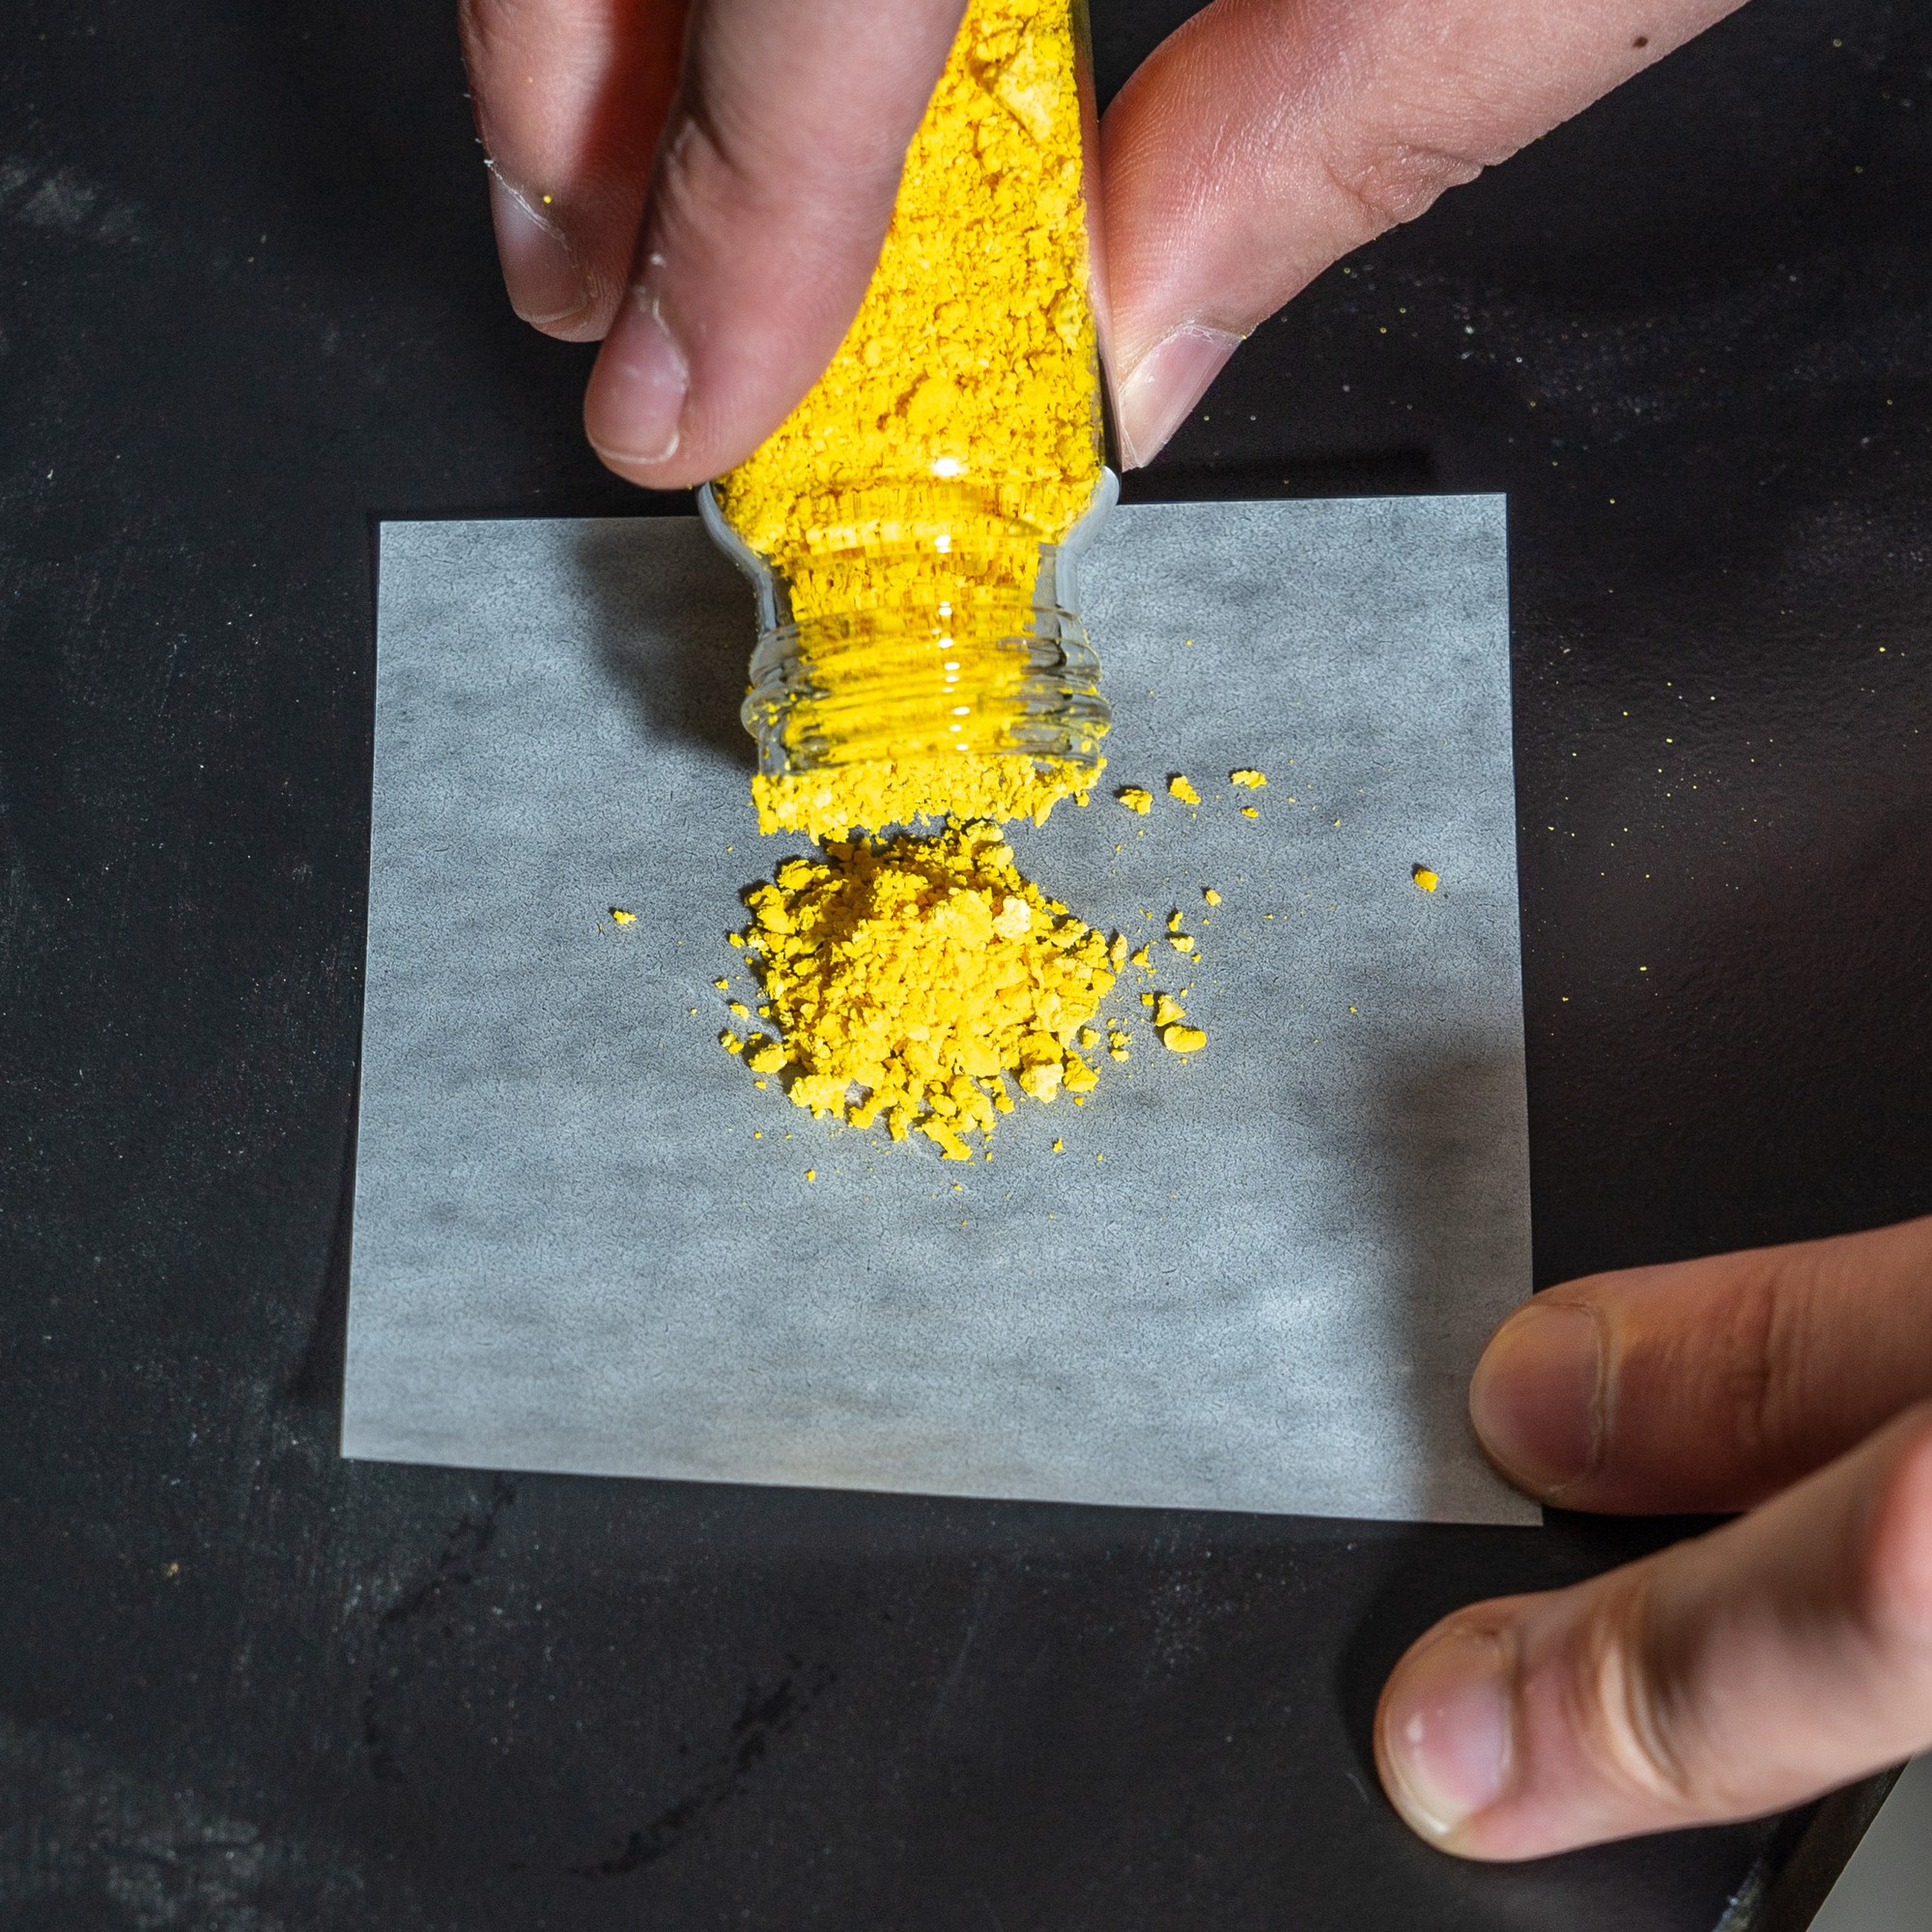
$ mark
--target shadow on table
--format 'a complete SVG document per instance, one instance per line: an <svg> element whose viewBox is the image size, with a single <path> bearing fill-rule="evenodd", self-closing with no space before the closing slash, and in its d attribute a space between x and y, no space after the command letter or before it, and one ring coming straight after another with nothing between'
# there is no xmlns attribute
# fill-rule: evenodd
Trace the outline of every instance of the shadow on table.
<svg viewBox="0 0 1932 1932"><path fill-rule="evenodd" d="M1523 1064L1514 1052L1451 1048L1424 1059L1398 1057L1372 1090L1365 1156L1381 1168L1382 1247L1392 1270L1381 1311L1384 1359L1399 1366L1429 1488L1418 1500L1430 1515L1454 1520L1481 1507L1488 1485L1467 1415L1467 1380L1489 1332L1490 1314L1472 1324L1467 1310L1500 1311L1498 1292L1529 1293L1528 1187Z"/></svg>
<svg viewBox="0 0 1932 1932"><path fill-rule="evenodd" d="M691 519L639 518L585 521L575 529L572 566L593 622L586 642L597 663L630 705L647 739L670 735L701 747L735 766L750 768L753 745L738 717L755 631L752 592L746 579Z"/></svg>

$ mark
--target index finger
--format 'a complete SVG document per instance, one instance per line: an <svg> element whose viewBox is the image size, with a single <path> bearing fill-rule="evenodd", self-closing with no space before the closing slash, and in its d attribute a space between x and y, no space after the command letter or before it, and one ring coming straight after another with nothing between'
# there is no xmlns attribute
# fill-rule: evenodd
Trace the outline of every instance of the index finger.
<svg viewBox="0 0 1932 1932"><path fill-rule="evenodd" d="M476 122L489 171L491 206L500 261L512 306L531 325L564 340L595 340L607 332L626 286L652 161L677 84L688 0L461 0L459 21Z"/></svg>

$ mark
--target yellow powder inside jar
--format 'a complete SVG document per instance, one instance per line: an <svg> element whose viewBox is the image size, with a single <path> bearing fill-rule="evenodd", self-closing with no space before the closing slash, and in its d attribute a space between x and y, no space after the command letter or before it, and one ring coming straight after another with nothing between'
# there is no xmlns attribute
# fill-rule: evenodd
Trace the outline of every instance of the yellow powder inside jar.
<svg viewBox="0 0 1932 1932"><path fill-rule="evenodd" d="M762 831L794 830L823 839L922 818L1044 818L1058 798L1086 792L1099 773L1098 725L1042 736L1037 593L1042 586L1042 547L1059 544L1093 502L1101 472L1099 393L1082 182L1082 116L1068 0L971 0L954 47L909 152L893 220L864 305L827 374L764 445L716 487L724 517L783 583L798 642L782 690L755 689L747 717L764 705L765 768L752 781ZM773 770L772 738L782 744L784 769Z"/></svg>
<svg viewBox="0 0 1932 1932"><path fill-rule="evenodd" d="M1108 941L1023 878L996 825L952 825L941 836L834 842L819 859L794 858L745 895L753 918L745 939L779 1030L793 1103L864 1128L882 1119L895 1140L917 1130L936 1143L948 1159L971 1158L967 1135L987 1130L1016 1103L1008 1082L1039 1102L1091 1091L1098 1076L1073 1046L1115 981Z"/></svg>

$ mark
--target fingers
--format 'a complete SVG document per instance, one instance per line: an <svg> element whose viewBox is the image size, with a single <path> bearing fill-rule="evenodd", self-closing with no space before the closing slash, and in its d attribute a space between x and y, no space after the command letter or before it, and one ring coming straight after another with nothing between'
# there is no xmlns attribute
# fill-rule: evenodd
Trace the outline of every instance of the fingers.
<svg viewBox="0 0 1932 1932"><path fill-rule="evenodd" d="M1932 1396L1932 1217L1873 1233L1586 1278L1547 1291L1510 1316L1491 1341L1471 1380L1471 1415L1485 1449L1512 1482L1565 1508L1632 1513L1724 1512L1747 1507L1833 1459L1915 1401Z"/></svg>
<svg viewBox="0 0 1932 1932"><path fill-rule="evenodd" d="M1420 215L1441 192L1514 153L1741 4L1740 0L1215 0L1158 47L1110 106L1102 128L1103 207L1123 457L1145 464L1185 417L1238 340L1332 263L1388 227Z"/></svg>
<svg viewBox="0 0 1932 1932"><path fill-rule="evenodd" d="M1408 1825L1442 1849L1481 1860L1520 1860L1636 1833L1751 1816L1785 1807L1903 1758L1932 1742L1932 1404L1914 1408L1865 1445L1749 1516L1690 1543L1566 1591L1482 1604L1444 1620L1409 1650L1386 1685L1377 1718L1376 1751L1384 1788Z"/></svg>
<svg viewBox="0 0 1932 1932"><path fill-rule="evenodd" d="M586 395L585 427L600 455L619 473L654 487L685 487L741 461L781 421L832 359L863 298L889 221L908 145L942 70L964 6L956 0L696 0L688 24L684 76L656 162L629 290L611 326Z"/></svg>
<svg viewBox="0 0 1932 1932"><path fill-rule="evenodd" d="M459 19L478 128L488 158L491 205L507 292L517 313L547 332L567 340L593 340L606 333L626 286L653 156L676 86L687 0L462 0Z"/></svg>

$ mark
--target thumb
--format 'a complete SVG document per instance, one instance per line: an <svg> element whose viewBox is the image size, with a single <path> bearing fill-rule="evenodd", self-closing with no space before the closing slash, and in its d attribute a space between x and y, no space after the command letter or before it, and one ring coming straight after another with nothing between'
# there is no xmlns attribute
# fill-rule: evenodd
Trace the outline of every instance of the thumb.
<svg viewBox="0 0 1932 1932"><path fill-rule="evenodd" d="M666 489L695 484L740 461L781 421L832 359L862 301L888 227L908 146L941 72L964 6L956 0L695 0L686 28L683 78L658 152L629 284L595 366L584 404L587 436L609 465L633 481Z"/></svg>
<svg viewBox="0 0 1932 1932"><path fill-rule="evenodd" d="M1698 1539L1565 1591L1481 1604L1446 1619L1411 1647L1383 1689L1375 1744L1383 1785L1407 1824L1442 1848L1471 1858L1514 1861L1644 1833L1753 1816L1783 1808L1908 1756L1932 1742L1932 1405L1920 1405L1859 1448L1752 1514Z"/></svg>
<svg viewBox="0 0 1932 1932"><path fill-rule="evenodd" d="M1419 216L1445 188L1470 181L1742 4L1736 0L1215 0L1156 48L1108 109L1102 128L1103 208L1122 453L1129 465L1147 463L1191 410L1238 341L1331 264L1392 225Z"/></svg>

